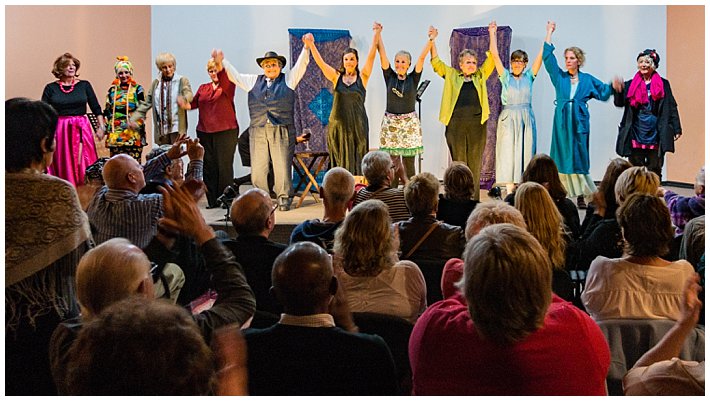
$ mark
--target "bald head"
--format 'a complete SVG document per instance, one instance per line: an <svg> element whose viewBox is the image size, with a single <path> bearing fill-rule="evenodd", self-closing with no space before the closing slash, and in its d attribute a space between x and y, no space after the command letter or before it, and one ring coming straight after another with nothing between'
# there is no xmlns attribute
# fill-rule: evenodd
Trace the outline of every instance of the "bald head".
<svg viewBox="0 0 710 401"><path fill-rule="evenodd" d="M108 160L104 166L102 174L106 185L109 189L118 189L131 190L137 193L145 186L145 179L140 164L133 158L125 154L119 154Z"/></svg>
<svg viewBox="0 0 710 401"><path fill-rule="evenodd" d="M267 237L273 228L272 212L273 208L273 204L267 192L258 188L254 188L249 190L234 200L231 207L230 217L236 232L240 235L262 235Z"/></svg>
<svg viewBox="0 0 710 401"><path fill-rule="evenodd" d="M337 288L337 282L334 276L330 257L324 249L310 242L299 242L291 245L275 260L272 271L272 292L284 309L285 313L296 315L306 315L320 313L327 313L329 303Z"/></svg>
<svg viewBox="0 0 710 401"><path fill-rule="evenodd" d="M96 316L105 308L118 301L137 293L153 296L153 287L150 272L150 262L142 250L124 238L113 238L88 251L81 259L77 267L76 279L77 289L77 297L85 317Z"/></svg>
<svg viewBox="0 0 710 401"><path fill-rule="evenodd" d="M355 183L353 175L347 170L341 167L333 167L324 176L322 185L324 198L332 205L346 205L348 201L353 197Z"/></svg>

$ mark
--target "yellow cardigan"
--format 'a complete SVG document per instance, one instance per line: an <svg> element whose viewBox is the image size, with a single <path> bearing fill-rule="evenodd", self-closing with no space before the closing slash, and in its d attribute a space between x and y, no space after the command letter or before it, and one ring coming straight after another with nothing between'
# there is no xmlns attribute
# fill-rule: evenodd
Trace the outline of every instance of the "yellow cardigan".
<svg viewBox="0 0 710 401"><path fill-rule="evenodd" d="M448 125L458 98L462 86L464 82L464 76L460 71L445 64L439 57L431 58L431 63L435 72L446 80L445 81L440 110L439 119L444 125ZM472 76L472 81L477 91L482 110L481 122L482 124L486 122L490 113L487 92L486 81L495 69L495 65L491 54L488 50L486 53L486 60Z"/></svg>

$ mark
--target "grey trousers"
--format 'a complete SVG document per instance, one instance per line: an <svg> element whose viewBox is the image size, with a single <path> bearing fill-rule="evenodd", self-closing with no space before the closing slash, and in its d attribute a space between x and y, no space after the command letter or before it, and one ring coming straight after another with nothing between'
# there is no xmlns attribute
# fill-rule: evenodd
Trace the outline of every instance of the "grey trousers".
<svg viewBox="0 0 710 401"><path fill-rule="evenodd" d="M252 182L254 186L269 192L267 176L269 171L269 161L273 163L274 175L274 189L280 204L285 203L287 198L292 197L292 178L291 165L295 149L295 130L294 126L274 125L268 123L262 127L250 127L250 138L251 170Z"/></svg>

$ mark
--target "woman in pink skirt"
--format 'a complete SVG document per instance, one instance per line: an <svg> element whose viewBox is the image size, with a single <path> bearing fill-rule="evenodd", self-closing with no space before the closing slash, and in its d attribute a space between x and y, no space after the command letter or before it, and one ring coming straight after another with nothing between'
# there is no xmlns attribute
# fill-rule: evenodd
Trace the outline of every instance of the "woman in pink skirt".
<svg viewBox="0 0 710 401"><path fill-rule="evenodd" d="M91 84L87 81L78 79L78 70L81 63L69 53L65 53L55 60L52 73L58 80L45 85L41 100L53 106L59 115L59 119L56 130L56 149L54 153L53 160L47 172L52 175L65 179L75 186L79 186L84 184L85 169L97 160L97 155L92 128L86 113L86 104L98 118L98 128L96 134L101 141L104 136L104 121L101 108Z"/></svg>

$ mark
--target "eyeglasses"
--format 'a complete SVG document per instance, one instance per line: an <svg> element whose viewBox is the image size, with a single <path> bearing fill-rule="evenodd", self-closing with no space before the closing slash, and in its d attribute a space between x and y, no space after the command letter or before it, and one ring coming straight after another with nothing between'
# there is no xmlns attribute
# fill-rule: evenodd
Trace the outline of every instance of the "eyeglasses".
<svg viewBox="0 0 710 401"><path fill-rule="evenodd" d="M278 208L278 204L276 203L274 204L273 204L269 217L274 214L276 209Z"/></svg>
<svg viewBox="0 0 710 401"><path fill-rule="evenodd" d="M272 63L266 63L262 64L262 68L270 68L279 67L279 63L275 62L270 62Z"/></svg>

